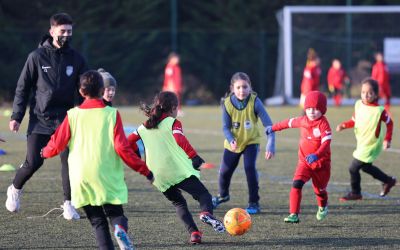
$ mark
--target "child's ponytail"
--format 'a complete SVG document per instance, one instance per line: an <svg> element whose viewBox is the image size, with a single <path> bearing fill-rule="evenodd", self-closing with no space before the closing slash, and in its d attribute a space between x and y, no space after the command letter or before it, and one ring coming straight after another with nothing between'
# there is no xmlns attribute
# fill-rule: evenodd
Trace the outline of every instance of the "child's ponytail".
<svg viewBox="0 0 400 250"><path fill-rule="evenodd" d="M149 129L151 129L156 128L161 118L164 113L169 114L173 111L174 108L177 108L178 104L178 100L176 95L173 92L165 91L156 95L152 107L149 106L144 103L141 104L140 108L145 114L145 115L149 117L147 121L145 122L144 126Z"/></svg>

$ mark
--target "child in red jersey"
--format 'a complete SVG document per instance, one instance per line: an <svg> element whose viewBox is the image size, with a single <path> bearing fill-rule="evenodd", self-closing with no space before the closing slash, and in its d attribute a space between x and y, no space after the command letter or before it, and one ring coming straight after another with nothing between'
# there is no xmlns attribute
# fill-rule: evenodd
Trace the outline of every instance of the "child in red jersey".
<svg viewBox="0 0 400 250"><path fill-rule="evenodd" d="M357 141L357 147L353 154L354 159L349 168L351 179L351 192L340 198L340 201L357 200L362 200L361 189L361 181L360 170L362 170L383 183L383 189L380 194L382 197L387 195L392 187L396 184L396 178L392 176L388 176L372 163L378 156L383 149L389 148L392 137L393 123L388 113L383 107L378 104L378 95L379 87L377 81L371 78L368 78L362 81L361 92L361 100L357 101L355 105L355 110L352 119L344 122L337 126L336 131L341 131L345 129L354 127L354 131ZM382 122L387 125L386 136L383 138Z"/></svg>
<svg viewBox="0 0 400 250"><path fill-rule="evenodd" d="M303 109L304 107L304 101L306 96L310 91L314 91L319 90L320 78L321 73L320 64L320 60L317 54L314 49L310 48L307 53L307 60L306 65L303 72L303 76L301 84L301 90L300 105Z"/></svg>
<svg viewBox="0 0 400 250"><path fill-rule="evenodd" d="M383 99L384 99L385 104L384 105L385 110L389 112L390 104L391 92L391 88L389 80L389 74L387 66L384 61L382 53L379 52L375 54L375 58L376 62L373 66L372 69L371 78L372 78L378 82L379 88L379 97Z"/></svg>
<svg viewBox="0 0 400 250"><path fill-rule="evenodd" d="M341 66L341 62L337 59L332 60L332 65L330 68L328 72L327 78L329 91L333 94L333 98L336 106L340 106L342 102L342 90L344 86L345 81L349 80L345 72Z"/></svg>
<svg viewBox="0 0 400 250"><path fill-rule="evenodd" d="M326 188L330 178L331 162L330 144L331 142L331 131L329 123L324 115L327 109L327 100L324 94L318 91L313 91L308 93L305 99L304 108L306 114L300 117L293 118L284 120L275 124L271 127L267 127L267 134L278 131L290 128L300 128L301 135L300 139L298 155L298 163L294 174L293 183L290 194L290 215L283 220L288 223L297 223L300 221L298 215L300 211L300 206L302 195L302 188L305 183L311 179L313 188L318 202L318 210L316 216L317 220L322 220L327 216L328 210L328 196Z"/></svg>
<svg viewBox="0 0 400 250"><path fill-rule="evenodd" d="M168 55L168 60L164 73L164 79L162 91L170 91L176 94L177 95L179 104L178 105L178 116L183 116L183 113L181 109L181 99L183 90L182 81L182 76L181 69L179 64L180 62L180 58L178 54L174 52L173 52Z"/></svg>

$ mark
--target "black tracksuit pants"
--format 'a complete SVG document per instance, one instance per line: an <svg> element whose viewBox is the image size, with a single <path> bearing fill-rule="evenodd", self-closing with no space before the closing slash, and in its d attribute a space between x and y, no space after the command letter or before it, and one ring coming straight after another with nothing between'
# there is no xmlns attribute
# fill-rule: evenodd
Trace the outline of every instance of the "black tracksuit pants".
<svg viewBox="0 0 400 250"><path fill-rule="evenodd" d="M43 164L44 160L40 155L41 149L46 146L52 135L38 134L33 133L27 135L27 152L25 161L17 171L13 183L14 187L18 189L22 189L24 185L32 176ZM68 170L68 154L69 152L67 148L60 155L61 162L62 168L61 174L62 178L62 183L64 194L64 200L71 200L71 192L69 175Z"/></svg>

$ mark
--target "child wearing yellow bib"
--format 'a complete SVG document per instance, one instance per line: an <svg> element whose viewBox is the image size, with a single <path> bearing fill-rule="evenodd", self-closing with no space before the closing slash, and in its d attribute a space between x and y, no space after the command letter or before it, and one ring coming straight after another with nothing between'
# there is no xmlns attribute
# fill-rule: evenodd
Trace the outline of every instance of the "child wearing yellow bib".
<svg viewBox="0 0 400 250"><path fill-rule="evenodd" d="M264 127L272 126L272 122L261 101L252 91L250 79L248 75L242 72L237 72L232 76L230 88L231 92L225 99L222 105L223 119L223 131L225 136L223 157L219 172L219 195L213 198L213 205L215 209L221 203L229 201L230 197L229 191L230 181L242 155L244 159L244 168L247 179L247 183L249 192L248 206L246 209L249 214L255 214L260 212L259 197L258 173L256 167L256 161L261 140L261 136L258 126L258 119L260 118ZM268 136L265 155L265 159L268 160L274 156L275 150L275 135L273 133Z"/></svg>
<svg viewBox="0 0 400 250"><path fill-rule="evenodd" d="M351 191L340 199L340 201L358 200L362 200L361 187L361 179L360 170L369 174L376 179L383 183L380 195L382 197L387 195L396 183L396 178L393 176L389 176L377 167L373 165L373 161L376 159L383 149L390 148L390 143L392 138L393 124L392 120L389 114L383 107L378 104L379 88L378 82L370 77L362 81L361 92L361 100L357 101L355 105L355 110L352 119L344 122L337 126L336 131L341 131L350 128L354 128L354 132L357 140L357 146L353 154L354 159L349 168L350 175ZM386 134L384 138L381 123L387 124Z"/></svg>
<svg viewBox="0 0 400 250"><path fill-rule="evenodd" d="M193 148L183 133L181 122L176 119L178 111L178 98L173 92L163 91L156 96L151 107L143 104L141 108L149 119L133 133L128 138L129 143L134 146L139 139L143 141L145 152L144 154L146 163L154 175L155 179L154 184L174 206L178 216L184 224L190 235L190 244L200 244L202 239L202 234L197 227L189 210L186 201L181 192L182 190L190 194L193 198L199 202L201 211L200 216L201 221L213 227L216 232L224 232L225 228L222 222L213 216L212 196L200 180L200 172L199 168L204 161Z"/></svg>
<svg viewBox="0 0 400 250"><path fill-rule="evenodd" d="M42 149L41 154L43 158L50 158L62 152L65 148L69 147L68 161L72 203L77 208L83 208L95 232L97 242L99 249L115 249L109 230L107 219L108 218L113 227L114 235L121 249L135 249L128 235L128 220L124 213L122 204L127 203L128 191L124 179L124 168L122 160L131 168L146 177L149 181L153 181L153 175L142 160L137 157L127 142L123 129L121 117L116 109L105 105L101 98L103 90L103 81L101 75L97 71L91 70L84 73L80 78L80 93L86 100L78 107L72 108L67 112L67 116L51 138L47 146Z"/></svg>

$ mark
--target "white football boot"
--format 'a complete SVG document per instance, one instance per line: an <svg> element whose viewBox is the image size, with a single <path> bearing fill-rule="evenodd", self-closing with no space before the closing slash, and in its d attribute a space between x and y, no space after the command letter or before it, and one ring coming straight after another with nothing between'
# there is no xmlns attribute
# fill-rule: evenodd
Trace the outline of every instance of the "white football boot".
<svg viewBox="0 0 400 250"><path fill-rule="evenodd" d="M22 194L22 189L16 189L13 185L13 184L9 186L7 192L7 199L5 204L8 211L13 212L18 212L20 207L20 198Z"/></svg>
<svg viewBox="0 0 400 250"><path fill-rule="evenodd" d="M80 219L80 215L79 214L71 203L71 201L70 200L66 200L63 205L63 217L67 220L78 220Z"/></svg>

